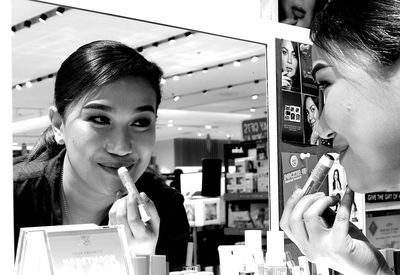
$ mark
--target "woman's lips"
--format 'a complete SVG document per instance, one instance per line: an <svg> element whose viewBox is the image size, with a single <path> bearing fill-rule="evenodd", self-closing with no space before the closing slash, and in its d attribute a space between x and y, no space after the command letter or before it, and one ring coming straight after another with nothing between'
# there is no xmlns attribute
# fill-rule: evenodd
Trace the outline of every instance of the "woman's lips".
<svg viewBox="0 0 400 275"><path fill-rule="evenodd" d="M113 174L118 176L118 169L123 166L127 168L129 172L129 170L134 166L134 163L124 164L111 164L99 163L98 165L103 169L109 173Z"/></svg>
<svg viewBox="0 0 400 275"><path fill-rule="evenodd" d="M298 7L292 7L292 12L294 16L297 20L299 18L301 19L302 17L303 19L306 13L302 8Z"/></svg>

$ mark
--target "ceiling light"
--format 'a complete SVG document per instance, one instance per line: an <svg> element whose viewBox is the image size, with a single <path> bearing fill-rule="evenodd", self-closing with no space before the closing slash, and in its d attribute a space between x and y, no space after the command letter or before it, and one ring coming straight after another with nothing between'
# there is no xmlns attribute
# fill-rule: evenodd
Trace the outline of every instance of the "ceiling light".
<svg viewBox="0 0 400 275"><path fill-rule="evenodd" d="M178 131L182 131L184 129L182 127L178 127L177 129Z"/></svg>
<svg viewBox="0 0 400 275"><path fill-rule="evenodd" d="M227 138L231 138L231 135L229 134L226 135Z"/></svg>
<svg viewBox="0 0 400 275"><path fill-rule="evenodd" d="M63 14L65 10L63 7L58 7L56 11L56 14L59 16L63 16Z"/></svg>
<svg viewBox="0 0 400 275"><path fill-rule="evenodd" d="M23 87L19 84L18 84L14 87L18 90L21 90L22 88Z"/></svg>
<svg viewBox="0 0 400 275"><path fill-rule="evenodd" d="M25 83L26 87L31 88L32 86L32 82L30 81L28 81Z"/></svg>
<svg viewBox="0 0 400 275"><path fill-rule="evenodd" d="M40 22L45 23L48 17L46 14L42 14L41 16L40 14L39 20Z"/></svg>
<svg viewBox="0 0 400 275"><path fill-rule="evenodd" d="M250 112L255 112L256 111L254 107L252 107L248 110L250 110Z"/></svg>
<svg viewBox="0 0 400 275"><path fill-rule="evenodd" d="M180 96L177 95L173 97L173 100L176 102L180 100Z"/></svg>
<svg viewBox="0 0 400 275"><path fill-rule="evenodd" d="M24 22L24 26L27 28L30 28L31 24L31 21L28 20Z"/></svg>
<svg viewBox="0 0 400 275"><path fill-rule="evenodd" d="M166 79L162 78L161 77L160 84L163 85L166 83Z"/></svg>
<svg viewBox="0 0 400 275"><path fill-rule="evenodd" d="M173 123L168 123L167 126L169 127L173 127Z"/></svg>
<svg viewBox="0 0 400 275"><path fill-rule="evenodd" d="M213 127L210 125L205 125L205 129L211 129Z"/></svg>
<svg viewBox="0 0 400 275"><path fill-rule="evenodd" d="M168 40L168 44L170 45L172 45L176 42L175 38L171 37L173 38L169 38Z"/></svg>
<svg viewBox="0 0 400 275"><path fill-rule="evenodd" d="M180 79L181 78L177 75L174 75L172 79L176 81Z"/></svg>
<svg viewBox="0 0 400 275"><path fill-rule="evenodd" d="M187 76L192 76L193 72L189 72L188 71Z"/></svg>
<svg viewBox="0 0 400 275"><path fill-rule="evenodd" d="M258 62L259 58L257 56L253 56L251 59L251 62L255 63Z"/></svg>
<svg viewBox="0 0 400 275"><path fill-rule="evenodd" d="M168 123L173 123L173 120L168 120Z"/></svg>
<svg viewBox="0 0 400 275"><path fill-rule="evenodd" d="M240 61L234 61L233 64L235 67L239 67L241 65Z"/></svg>
<svg viewBox="0 0 400 275"><path fill-rule="evenodd" d="M259 95L255 94L251 96L252 101L253 100L257 100L258 98L258 96Z"/></svg>
<svg viewBox="0 0 400 275"><path fill-rule="evenodd" d="M194 36L193 35L191 32L186 32L185 35L186 38L188 39Z"/></svg>
<svg viewBox="0 0 400 275"><path fill-rule="evenodd" d="M202 133L198 133L197 136L200 137L202 136Z"/></svg>
<svg viewBox="0 0 400 275"><path fill-rule="evenodd" d="M203 68L202 71L203 73L207 73L208 72L208 68Z"/></svg>

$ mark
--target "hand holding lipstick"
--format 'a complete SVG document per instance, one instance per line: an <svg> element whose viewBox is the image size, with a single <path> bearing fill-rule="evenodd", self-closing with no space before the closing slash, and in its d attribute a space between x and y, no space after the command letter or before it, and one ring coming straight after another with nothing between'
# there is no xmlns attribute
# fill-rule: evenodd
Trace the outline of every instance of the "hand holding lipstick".
<svg viewBox="0 0 400 275"><path fill-rule="evenodd" d="M160 219L154 203L149 199L145 193L139 193L135 186L126 169L121 169L120 177L128 191L128 195L116 201L111 208L109 212L109 225L122 224L124 225L130 251L133 254L154 254L156 245L158 240Z"/></svg>
<svg viewBox="0 0 400 275"><path fill-rule="evenodd" d="M323 263L336 270L344 274L391 274L380 252L369 243L359 230L355 230L355 227L349 221L352 206L354 198L354 193L349 189L347 189L337 213L332 226L328 226L322 215L327 208L338 203L339 198L335 196L331 197L327 196L320 192L304 196L304 191L298 188L288 200L285 206L280 223L281 227L292 241L297 245L302 252L310 261L314 262Z"/></svg>

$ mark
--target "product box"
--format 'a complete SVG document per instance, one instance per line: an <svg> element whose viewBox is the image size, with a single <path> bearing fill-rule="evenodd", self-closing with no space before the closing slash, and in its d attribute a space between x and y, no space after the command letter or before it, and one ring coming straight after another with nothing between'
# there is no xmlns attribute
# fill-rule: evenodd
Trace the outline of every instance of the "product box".
<svg viewBox="0 0 400 275"><path fill-rule="evenodd" d="M229 203L228 214L228 227L244 229L251 228L252 224L250 214L250 205L237 202L231 202L233 203Z"/></svg>
<svg viewBox="0 0 400 275"><path fill-rule="evenodd" d="M227 173L226 176L227 182L226 187L227 193L234 193L253 192L251 191L246 191L250 189L246 183L246 173Z"/></svg>
<svg viewBox="0 0 400 275"><path fill-rule="evenodd" d="M393 248L400 249L400 210L393 210L377 211L367 212L366 217L366 236L372 245L378 248Z"/></svg>
<svg viewBox="0 0 400 275"><path fill-rule="evenodd" d="M269 163L268 159L264 159L266 160L258 160L257 163L257 192L269 192Z"/></svg>
<svg viewBox="0 0 400 275"><path fill-rule="evenodd" d="M257 167L256 166L256 156L253 156L251 157L235 158L234 163L235 165L235 169L237 173L252 173L256 172Z"/></svg>
<svg viewBox="0 0 400 275"><path fill-rule="evenodd" d="M267 203L251 203L250 206L250 216L252 224L254 229L263 229L268 230L269 228L269 213Z"/></svg>
<svg viewBox="0 0 400 275"><path fill-rule="evenodd" d="M245 174L244 189L243 187L244 192L250 193L253 192L257 192L257 174L255 173L247 173Z"/></svg>
<svg viewBox="0 0 400 275"><path fill-rule="evenodd" d="M202 226L216 224L221 224L225 223L225 202L220 198L211 198L203 197L199 196L199 197L189 199L185 199L184 205L190 226Z"/></svg>

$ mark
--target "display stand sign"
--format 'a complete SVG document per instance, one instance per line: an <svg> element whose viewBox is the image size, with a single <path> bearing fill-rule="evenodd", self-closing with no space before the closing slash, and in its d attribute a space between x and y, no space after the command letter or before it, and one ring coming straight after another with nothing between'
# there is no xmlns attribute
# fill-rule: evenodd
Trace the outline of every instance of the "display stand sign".
<svg viewBox="0 0 400 275"><path fill-rule="evenodd" d="M125 233L124 229L122 225L100 227L93 224L88 224L84 225L53 226L45 227L37 227L21 228L15 265L17 275L32 274L70 275L91 274L101 275L102 274L133 274L133 269L128 250Z"/></svg>

